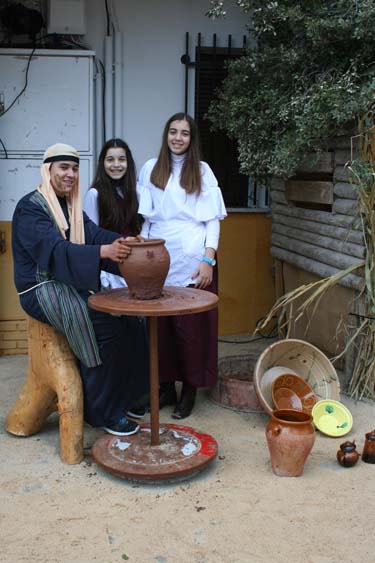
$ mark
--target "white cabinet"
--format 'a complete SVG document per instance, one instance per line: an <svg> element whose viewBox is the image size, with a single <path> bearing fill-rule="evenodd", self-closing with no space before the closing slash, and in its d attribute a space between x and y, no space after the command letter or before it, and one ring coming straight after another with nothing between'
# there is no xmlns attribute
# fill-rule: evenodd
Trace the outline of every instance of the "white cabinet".
<svg viewBox="0 0 375 563"><path fill-rule="evenodd" d="M0 145L0 220L6 221L11 220L15 205L21 196L35 188L40 180L39 169L43 153L48 146L58 142L70 144L81 153L81 194L85 192L92 180L94 165L94 137L93 51L36 50L30 60L31 49L0 49L0 92L6 110L25 85L27 65L30 61L27 79L27 85L24 92L9 111L0 117L0 138L6 150Z"/></svg>

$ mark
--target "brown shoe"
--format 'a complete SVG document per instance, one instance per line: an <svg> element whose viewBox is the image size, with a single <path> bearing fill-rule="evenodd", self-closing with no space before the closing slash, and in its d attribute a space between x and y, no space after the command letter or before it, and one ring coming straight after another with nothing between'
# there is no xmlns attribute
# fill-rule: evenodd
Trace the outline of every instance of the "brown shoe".
<svg viewBox="0 0 375 563"><path fill-rule="evenodd" d="M181 399L177 404L171 416L176 419L183 419L190 416L195 403L197 389L189 384L185 383L184 382L182 390Z"/></svg>

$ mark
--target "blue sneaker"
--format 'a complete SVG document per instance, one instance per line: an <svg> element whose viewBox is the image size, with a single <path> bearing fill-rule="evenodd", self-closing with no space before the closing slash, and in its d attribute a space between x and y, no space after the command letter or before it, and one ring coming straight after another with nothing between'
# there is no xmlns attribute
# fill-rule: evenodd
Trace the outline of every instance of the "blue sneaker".
<svg viewBox="0 0 375 563"><path fill-rule="evenodd" d="M129 420L125 417L122 417L117 423L108 427L102 427L105 431L111 434L119 436L125 436L134 434L139 431L140 427L135 421Z"/></svg>

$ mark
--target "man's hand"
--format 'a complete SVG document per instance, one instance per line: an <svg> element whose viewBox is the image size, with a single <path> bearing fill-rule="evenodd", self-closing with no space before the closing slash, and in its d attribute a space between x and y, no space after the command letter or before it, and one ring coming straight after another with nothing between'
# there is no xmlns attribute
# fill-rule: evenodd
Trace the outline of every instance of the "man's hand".
<svg viewBox="0 0 375 563"><path fill-rule="evenodd" d="M100 250L100 259L109 259L113 261L118 263L122 263L124 259L126 259L131 252L131 248L126 244L126 239L122 237L115 240L109 245L101 245Z"/></svg>
<svg viewBox="0 0 375 563"><path fill-rule="evenodd" d="M138 235L134 236L127 236L125 239L125 241L139 242L143 242L146 240L141 235Z"/></svg>

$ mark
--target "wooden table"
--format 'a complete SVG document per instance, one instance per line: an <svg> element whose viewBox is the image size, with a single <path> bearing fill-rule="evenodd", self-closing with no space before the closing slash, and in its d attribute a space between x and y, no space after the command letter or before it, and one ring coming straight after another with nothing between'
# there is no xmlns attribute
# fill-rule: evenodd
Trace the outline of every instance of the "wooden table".
<svg viewBox="0 0 375 563"><path fill-rule="evenodd" d="M138 300L131 298L129 290L124 288L98 293L89 297L88 303L91 308L103 312L116 315L139 316L147 316L148 323L150 366L150 393L151 415L151 447L160 445L159 422L159 394L157 316L169 316L184 315L208 311L216 307L218 302L218 296L210 292L193 288L165 286L161 298L149 300ZM120 476L129 478L128 469L123 476L119 473L118 468L114 472ZM208 449L213 453L213 442ZM132 436L126 436L126 440L133 440ZM155 471L151 471L153 477L155 477ZM169 425L175 429L177 425ZM105 469L112 470L107 465ZM188 427L181 427L186 431ZM198 433L194 432L195 438ZM164 478L159 474L157 477ZM184 463L184 474L186 469ZM171 473L175 473L174 469Z"/></svg>

